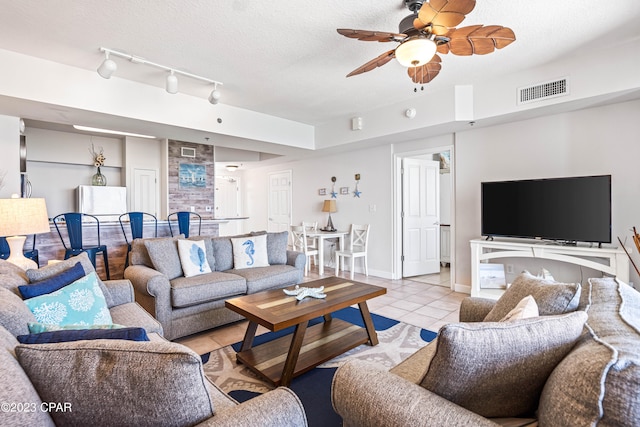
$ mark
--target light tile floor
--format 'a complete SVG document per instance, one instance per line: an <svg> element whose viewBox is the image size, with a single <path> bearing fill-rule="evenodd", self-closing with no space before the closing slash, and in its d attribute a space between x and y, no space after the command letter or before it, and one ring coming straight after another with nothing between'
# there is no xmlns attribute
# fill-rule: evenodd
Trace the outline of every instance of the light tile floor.
<svg viewBox="0 0 640 427"><path fill-rule="evenodd" d="M355 274L354 280L387 288L387 294L372 299L367 302L371 312L437 332L441 326L447 323L458 321L460 302L467 294L454 292L449 289L450 277L448 268L442 268L440 273L431 275L414 277L408 279L390 280L371 276L367 277L361 274ZM217 328L177 340L179 342L191 348L199 354L203 354L224 346L229 345L242 340L247 326L247 321L241 321L233 324ZM313 268L311 272L305 278L305 282L332 275L333 274L318 275L317 269ZM265 328L259 327L257 334L268 332ZM348 274L341 276L348 278Z"/></svg>

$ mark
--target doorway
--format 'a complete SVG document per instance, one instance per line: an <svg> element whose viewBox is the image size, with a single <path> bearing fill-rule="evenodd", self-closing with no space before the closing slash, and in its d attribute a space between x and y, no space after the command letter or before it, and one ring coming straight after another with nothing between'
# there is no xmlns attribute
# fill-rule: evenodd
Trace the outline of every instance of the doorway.
<svg viewBox="0 0 640 427"><path fill-rule="evenodd" d="M453 164L453 145L403 153L394 155L394 246L393 279L406 278L453 289L455 285L454 268L454 229ZM421 176L420 168L427 167L418 165L437 164L437 179L432 170L424 169ZM438 181L438 199L434 201L433 188L427 192L427 187L435 185ZM424 215L416 215L419 206ZM415 225L421 221L421 226Z"/></svg>
<svg viewBox="0 0 640 427"><path fill-rule="evenodd" d="M292 202L291 191L292 173L290 169L286 171L270 173L269 180L268 221L268 231L273 232L278 232L288 230L291 223L291 210Z"/></svg>

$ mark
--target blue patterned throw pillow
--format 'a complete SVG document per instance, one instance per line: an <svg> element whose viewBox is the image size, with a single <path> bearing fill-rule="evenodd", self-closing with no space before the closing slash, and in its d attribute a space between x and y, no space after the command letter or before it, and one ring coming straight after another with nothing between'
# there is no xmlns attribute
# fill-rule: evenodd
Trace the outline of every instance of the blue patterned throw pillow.
<svg viewBox="0 0 640 427"><path fill-rule="evenodd" d="M24 301L39 323L62 326L69 325L89 326L98 324L105 325L113 323L104 295L98 283L96 274L94 272L52 293L28 299Z"/></svg>
<svg viewBox="0 0 640 427"><path fill-rule="evenodd" d="M202 240L178 240L178 251L183 272L185 277L189 277L211 272L211 269L207 260L207 256L205 242Z"/></svg>
<svg viewBox="0 0 640 427"><path fill-rule="evenodd" d="M269 266L267 248L267 237L266 233L261 235L236 238L231 239L233 249L234 265L233 269L242 269Z"/></svg>

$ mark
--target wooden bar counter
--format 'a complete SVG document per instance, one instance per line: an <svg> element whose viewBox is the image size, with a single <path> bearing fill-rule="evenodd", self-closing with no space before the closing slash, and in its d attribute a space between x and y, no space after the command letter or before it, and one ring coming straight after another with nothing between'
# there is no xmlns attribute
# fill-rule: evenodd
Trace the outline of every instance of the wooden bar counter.
<svg viewBox="0 0 640 427"><path fill-rule="evenodd" d="M100 221L100 243L107 246L110 273L111 279L123 279L125 259L127 252L127 246L119 221ZM63 260L65 251L64 247L53 223L50 223L50 233L38 234L36 238L36 248L39 252L39 266L46 266L50 260ZM220 223L228 222L228 219L219 219L207 220L203 219L201 235L218 236ZM84 243L88 245L97 245L95 224L86 224L83 231ZM168 222L158 220L158 237L171 236ZM106 279L102 257L99 253L96 259L96 268L99 276L104 280ZM144 231L144 237L152 237L154 233L154 227L152 222L145 222ZM24 249L30 249L33 241L33 236L28 236ZM66 245L68 243L65 224L60 226ZM191 235L197 235L197 224L191 223ZM124 223L126 234L130 237L130 228L128 223ZM177 222L173 221L172 226L175 234L177 227Z"/></svg>

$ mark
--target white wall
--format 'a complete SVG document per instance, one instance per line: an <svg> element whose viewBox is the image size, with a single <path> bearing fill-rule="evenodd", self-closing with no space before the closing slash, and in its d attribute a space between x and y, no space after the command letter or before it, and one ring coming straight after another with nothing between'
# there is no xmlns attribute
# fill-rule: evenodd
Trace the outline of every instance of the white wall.
<svg viewBox="0 0 640 427"><path fill-rule="evenodd" d="M20 142L19 117L0 116L0 151L3 155L0 155L0 198L7 198L14 194L20 194Z"/></svg>
<svg viewBox="0 0 640 427"><path fill-rule="evenodd" d="M110 138L32 128L27 128L25 132L27 143L27 175L33 186L32 197L42 197L46 199L48 213L50 217L62 213L77 210L75 189L80 185L90 185L92 177L96 170L93 164L93 158L89 150L92 143L96 149L102 146L106 158L105 166L101 167L101 171L107 178L107 185L112 186L120 186L125 184L121 174L123 154L123 141L117 138ZM14 158L19 160L19 155Z"/></svg>
<svg viewBox="0 0 640 427"><path fill-rule="evenodd" d="M349 187L349 195L337 195L337 212L332 215L334 226L341 230L348 230L350 223L370 224L369 266L370 274L385 277L389 276L391 270L392 210L391 196L392 192L391 146L378 147L323 157L319 156L309 159L287 163L272 167L249 170L244 173L245 191L245 214L251 218L246 221L244 231L263 230L267 228L268 184L268 173L277 171L292 170L292 198L293 202L292 217L293 224L298 224L304 221L318 221L319 225L326 226L328 214L321 212L323 200L332 198L329 194L321 197L318 193L319 188L326 188L328 194L332 187L331 177L336 176L335 190L339 193L341 187ZM354 197L355 173L362 175L358 188L362 193L360 198Z"/></svg>
<svg viewBox="0 0 640 427"><path fill-rule="evenodd" d="M477 128L456 134L455 182L456 200L456 275L457 283L469 285L471 281L469 240L480 236L480 185L481 181L612 174L612 238L614 246L618 246L617 236L626 241L629 248L633 246L629 229L640 224L640 198L638 198L640 146L638 139L640 132L640 101L627 102L485 128ZM631 280L638 284L639 279L632 268ZM634 253L634 258L638 264L638 254Z"/></svg>

